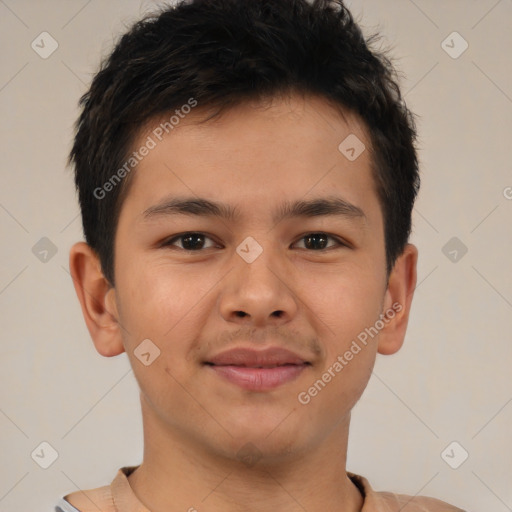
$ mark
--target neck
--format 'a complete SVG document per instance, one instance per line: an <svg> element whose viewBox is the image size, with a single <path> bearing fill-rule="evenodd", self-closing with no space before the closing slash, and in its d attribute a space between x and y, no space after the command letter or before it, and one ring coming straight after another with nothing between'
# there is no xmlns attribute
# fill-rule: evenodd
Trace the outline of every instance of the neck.
<svg viewBox="0 0 512 512"><path fill-rule="evenodd" d="M257 455L241 460L226 457L200 444L185 433L175 432L155 418L147 403L142 398L142 408L144 427L144 456L142 465L128 477L132 490L144 506L153 512L185 511L234 512L242 509L252 512L266 512L273 509L278 509L283 512L295 512L300 509L311 511L318 510L348 512L360 512L364 501L359 491L345 473L349 418L339 424L321 443L310 449L299 450L277 458L258 451Z"/></svg>

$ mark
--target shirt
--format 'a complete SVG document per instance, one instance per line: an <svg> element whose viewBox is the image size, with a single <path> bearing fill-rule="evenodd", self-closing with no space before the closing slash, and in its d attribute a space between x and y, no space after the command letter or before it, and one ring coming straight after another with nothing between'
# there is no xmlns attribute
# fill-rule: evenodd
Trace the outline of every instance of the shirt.
<svg viewBox="0 0 512 512"><path fill-rule="evenodd" d="M81 492L77 492L62 498L55 508L55 512L115 512L150 512L138 499L131 488L127 477L139 466L129 466L120 468L111 484L84 492L89 499L85 499ZM364 503L361 512L465 512L465 511L433 498L415 496L415 497L386 492L377 492L372 489L367 479L361 476L348 472L348 476L360 491L364 499ZM70 504L66 498L74 495L85 500L88 504L79 510Z"/></svg>

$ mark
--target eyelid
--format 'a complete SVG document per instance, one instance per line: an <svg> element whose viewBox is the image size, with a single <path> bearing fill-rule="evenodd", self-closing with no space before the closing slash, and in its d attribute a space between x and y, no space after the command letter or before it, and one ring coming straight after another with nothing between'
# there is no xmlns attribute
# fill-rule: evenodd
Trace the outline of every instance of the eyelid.
<svg viewBox="0 0 512 512"><path fill-rule="evenodd" d="M338 245L331 246L324 249L313 250L309 250L304 248L300 248L309 252L312 252L321 253L321 252L333 249L337 247L345 247L349 248L352 247L351 244L342 238L324 231L309 231L300 235L296 241L291 245L295 245L297 242L302 241L309 235L324 235L329 238L335 241Z"/></svg>
<svg viewBox="0 0 512 512"><path fill-rule="evenodd" d="M211 240L216 246L221 245L212 236L204 232L196 231L188 231L173 235L164 239L158 246L163 248L168 247L174 247L183 251L190 252L201 252L205 250L204 248L197 250L193 250L187 249L174 245L174 241L175 242L189 235L200 235L207 239ZM210 249L213 247L208 247L205 249Z"/></svg>

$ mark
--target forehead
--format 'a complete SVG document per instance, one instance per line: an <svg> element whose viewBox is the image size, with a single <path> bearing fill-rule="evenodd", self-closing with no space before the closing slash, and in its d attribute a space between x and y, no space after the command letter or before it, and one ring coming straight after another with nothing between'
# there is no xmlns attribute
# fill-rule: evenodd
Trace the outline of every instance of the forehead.
<svg viewBox="0 0 512 512"><path fill-rule="evenodd" d="M322 97L292 95L263 101L246 102L231 108L204 122L211 114L211 110L198 105L186 115L175 116L170 123L171 113L147 123L134 144L135 151L150 140L152 148L137 165L131 179L130 191L126 200L140 212L157 203L172 191L179 195L207 197L243 206L245 200L251 198L253 209L256 203L268 205L277 200L325 193L343 189L345 199L353 203L361 202L362 196L375 192L371 169L371 145L366 126L357 115L334 107Z"/></svg>
<svg viewBox="0 0 512 512"><path fill-rule="evenodd" d="M157 144L172 134L178 137L194 138L198 141L210 139L215 136L227 145L231 142L237 145L243 141L248 142L246 137L264 142L269 138L274 140L277 135L282 143L286 137L305 138L320 149L337 150L337 144L328 148L326 144L338 141L339 137L345 133L353 134L366 142L366 146L369 150L370 139L366 124L357 114L326 98L317 95L293 93L283 93L277 96L248 100L223 109L215 106L202 105L196 101L197 106L184 110L187 105L150 120L144 124L139 133L139 141L148 136L154 139ZM331 137L325 138L328 132Z"/></svg>

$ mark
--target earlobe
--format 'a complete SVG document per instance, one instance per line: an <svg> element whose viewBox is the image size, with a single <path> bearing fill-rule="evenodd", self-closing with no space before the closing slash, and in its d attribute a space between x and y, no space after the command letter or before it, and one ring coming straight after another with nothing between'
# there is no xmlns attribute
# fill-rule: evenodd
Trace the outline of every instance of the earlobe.
<svg viewBox="0 0 512 512"><path fill-rule="evenodd" d="M103 275L99 258L90 246L84 242L78 242L71 247L69 261L70 271L76 293L78 297L86 324L97 351L102 355L108 357L114 356L124 352L115 294L115 290Z"/></svg>
<svg viewBox="0 0 512 512"><path fill-rule="evenodd" d="M417 266L418 250L413 244L407 244L403 252L397 259L389 278L384 300L384 310L382 313L387 317L387 321L384 321L385 327L381 330L379 335L378 352L387 355L396 353L401 347L404 341L408 322L411 305L417 280Z"/></svg>

